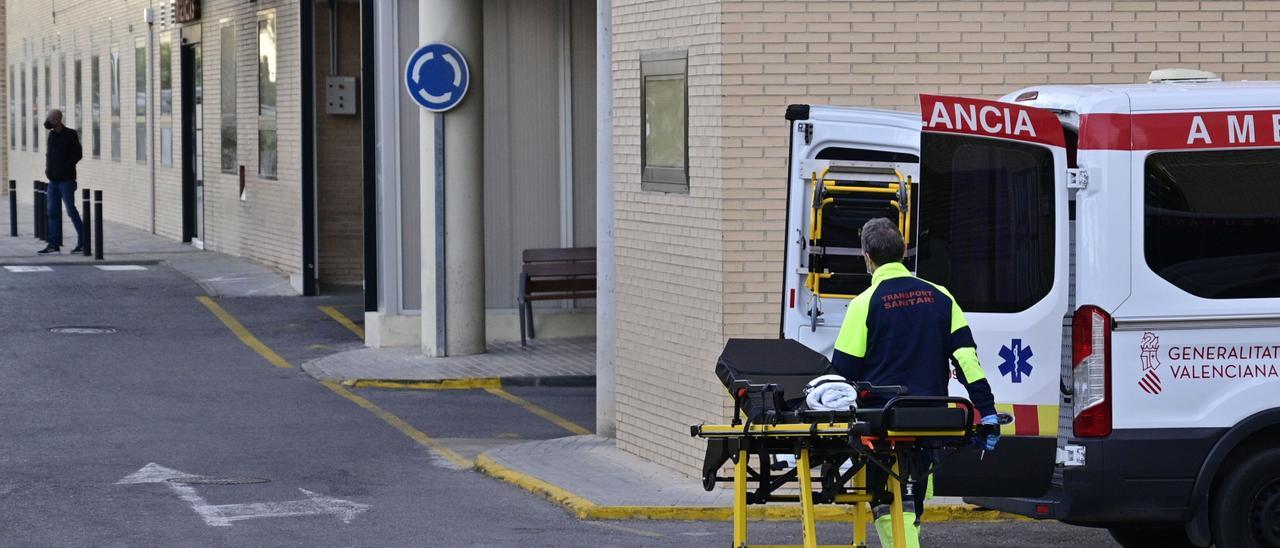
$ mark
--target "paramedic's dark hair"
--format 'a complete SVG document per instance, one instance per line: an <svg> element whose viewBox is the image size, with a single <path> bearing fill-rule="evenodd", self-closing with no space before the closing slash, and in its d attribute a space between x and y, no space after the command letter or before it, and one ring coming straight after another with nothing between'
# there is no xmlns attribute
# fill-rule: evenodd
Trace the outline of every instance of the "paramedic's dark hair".
<svg viewBox="0 0 1280 548"><path fill-rule="evenodd" d="M864 253L877 265L882 265L902 261L905 253L905 246L903 237L896 225L886 218L875 218L863 225L861 232L861 242Z"/></svg>

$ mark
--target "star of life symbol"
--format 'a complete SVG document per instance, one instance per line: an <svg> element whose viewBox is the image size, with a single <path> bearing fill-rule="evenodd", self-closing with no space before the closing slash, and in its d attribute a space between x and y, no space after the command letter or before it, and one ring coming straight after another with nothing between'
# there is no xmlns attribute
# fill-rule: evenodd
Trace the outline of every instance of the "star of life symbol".
<svg viewBox="0 0 1280 548"><path fill-rule="evenodd" d="M1003 363L998 367L1002 376L1009 376L1012 383L1021 383L1023 376L1030 376L1034 367L1029 363L1029 359L1035 355L1030 346L1022 346L1022 339L1012 339L1011 344L1007 346L1003 346L999 352L999 356L1003 359Z"/></svg>
<svg viewBox="0 0 1280 548"><path fill-rule="evenodd" d="M1158 357L1159 347L1159 339L1157 335L1151 332L1144 332L1140 344L1140 360L1144 373L1138 383L1143 391L1153 395L1159 394L1162 390L1162 386L1158 371L1161 364Z"/></svg>

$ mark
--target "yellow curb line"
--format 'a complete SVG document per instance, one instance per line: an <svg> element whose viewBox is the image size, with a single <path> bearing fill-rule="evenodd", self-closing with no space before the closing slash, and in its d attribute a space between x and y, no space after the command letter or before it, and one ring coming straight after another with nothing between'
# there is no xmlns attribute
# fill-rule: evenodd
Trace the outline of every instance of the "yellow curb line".
<svg viewBox="0 0 1280 548"><path fill-rule="evenodd" d="M344 387L331 381L321 381L324 386L341 396L369 411L419 444L463 469L467 469L473 466L472 462L424 433L403 420L366 399L349 391Z"/></svg>
<svg viewBox="0 0 1280 548"><path fill-rule="evenodd" d="M534 476L503 466L482 453L475 459L475 470L546 498L564 507L581 520L662 520L685 521L723 521L731 519L732 507L634 506L602 506ZM1022 517L991 510L979 510L964 506L951 505L926 508L924 522L1030 520ZM772 521L791 521L800 519L800 508L798 505L750 506L746 514L750 519ZM822 506L817 509L816 519L820 521L845 522L852 521L852 510L845 506Z"/></svg>
<svg viewBox="0 0 1280 548"><path fill-rule="evenodd" d="M356 324L345 315L332 306L320 306L318 309L363 340L365 339L365 333L362 327Z"/></svg>
<svg viewBox="0 0 1280 548"><path fill-rule="evenodd" d="M290 363L249 332L240 322L208 296L200 296L196 299L213 313L242 343L255 351L273 365L279 368L293 368Z"/></svg>
<svg viewBox="0 0 1280 548"><path fill-rule="evenodd" d="M492 378L474 378L450 379L427 381L412 381L361 379L345 380L340 382L342 386L358 388L373 388L419 390L462 390L485 389L501 389L501 379L494 377Z"/></svg>

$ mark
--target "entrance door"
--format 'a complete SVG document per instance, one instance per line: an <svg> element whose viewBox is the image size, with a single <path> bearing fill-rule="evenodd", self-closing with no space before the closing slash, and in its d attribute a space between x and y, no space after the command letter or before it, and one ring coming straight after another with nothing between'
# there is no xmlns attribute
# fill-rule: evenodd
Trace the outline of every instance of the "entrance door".
<svg viewBox="0 0 1280 548"><path fill-rule="evenodd" d="M183 214L184 240L203 250L205 237L204 220L204 200L203 91L202 50L199 42L183 44L181 48L183 173Z"/></svg>

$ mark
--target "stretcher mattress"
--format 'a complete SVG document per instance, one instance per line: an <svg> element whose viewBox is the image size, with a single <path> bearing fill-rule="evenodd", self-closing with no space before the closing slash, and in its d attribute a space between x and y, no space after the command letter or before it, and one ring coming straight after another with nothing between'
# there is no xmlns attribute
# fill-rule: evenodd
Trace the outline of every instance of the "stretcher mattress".
<svg viewBox="0 0 1280 548"><path fill-rule="evenodd" d="M757 385L776 384L781 391L787 410L801 409L805 395L803 391L809 380L832 372L830 361L823 355L794 340L784 339L729 339L716 365L716 375L733 396L735 384L746 383ZM753 416L753 409L743 408L749 417Z"/></svg>

